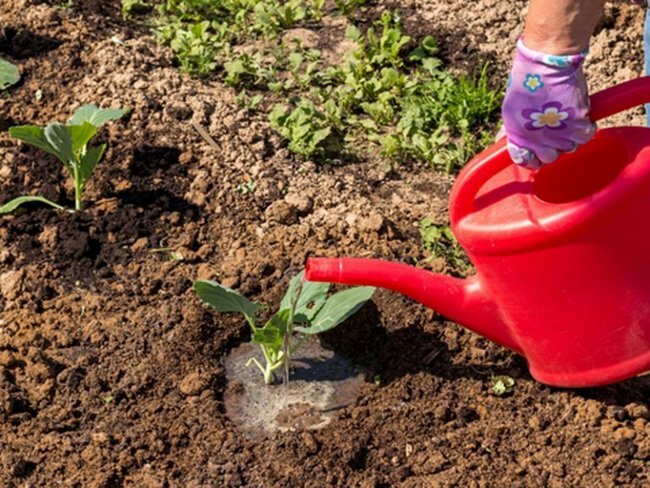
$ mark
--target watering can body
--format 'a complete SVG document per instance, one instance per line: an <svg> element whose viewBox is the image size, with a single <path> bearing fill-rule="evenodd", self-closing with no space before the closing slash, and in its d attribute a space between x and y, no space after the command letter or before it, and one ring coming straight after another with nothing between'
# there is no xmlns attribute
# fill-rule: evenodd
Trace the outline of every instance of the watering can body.
<svg viewBox="0 0 650 488"><path fill-rule="evenodd" d="M450 217L452 230L477 270L475 275L465 280L439 275L399 263L353 258L330 259L314 258L307 261L306 279L378 286L401 292L457 322L525 356L533 377L546 384L568 387L596 386L626 379L650 369L650 171L650 128L623 127L599 130L593 140L538 171L530 171L513 164L502 140L469 162L457 179L450 198ZM597 120L650 100L650 78L641 78L593 95L591 118Z"/></svg>

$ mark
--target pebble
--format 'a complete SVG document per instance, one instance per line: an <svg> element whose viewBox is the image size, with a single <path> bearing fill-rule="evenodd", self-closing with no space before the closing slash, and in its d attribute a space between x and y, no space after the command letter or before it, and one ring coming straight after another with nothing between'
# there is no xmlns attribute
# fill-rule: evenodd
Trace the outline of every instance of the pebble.
<svg viewBox="0 0 650 488"><path fill-rule="evenodd" d="M6 300L15 300L21 292L23 282L25 274L24 270L14 270L8 271L0 275L0 292Z"/></svg>
<svg viewBox="0 0 650 488"><path fill-rule="evenodd" d="M196 277L201 280L206 280L213 279L215 275L215 271L213 266L208 263L201 263L198 267Z"/></svg>
<svg viewBox="0 0 650 488"><path fill-rule="evenodd" d="M604 410L600 403L594 400L586 400L585 407L585 415L592 425L599 425L604 417Z"/></svg>
<svg viewBox="0 0 650 488"><path fill-rule="evenodd" d="M134 252L139 252L143 251L148 247L149 243L149 239L144 237L137 239L131 246L131 250Z"/></svg>
<svg viewBox="0 0 650 488"><path fill-rule="evenodd" d="M634 419L643 419L650 422L650 411L647 405L642 404L634 402L625 406L625 409L630 417Z"/></svg>
<svg viewBox="0 0 650 488"><path fill-rule="evenodd" d="M198 372L192 372L184 377L181 382L179 388L181 393L187 396L195 396L200 394L207 386L207 380Z"/></svg>
<svg viewBox="0 0 650 488"><path fill-rule="evenodd" d="M8 350L0 350L0 366L7 367L5 368L11 369L21 364L17 360L13 352Z"/></svg>
<svg viewBox="0 0 650 488"><path fill-rule="evenodd" d="M307 454L314 455L319 451L319 445L318 443L312 434L308 432L304 432L301 437L302 442L302 446Z"/></svg>
<svg viewBox="0 0 650 488"><path fill-rule="evenodd" d="M621 427L623 428L616 429L613 434L613 438L617 441L621 441L622 440L627 439L631 440L635 438L636 434L634 430L631 428L625 427Z"/></svg>
<svg viewBox="0 0 650 488"><path fill-rule="evenodd" d="M295 194L289 194L285 196L284 200L289 206L294 207L299 214L304 215L309 213L313 208L313 200L309 197L305 195Z"/></svg>
<svg viewBox="0 0 650 488"><path fill-rule="evenodd" d="M283 200L280 200L273 203L266 209L264 213L266 220L274 221L280 224L289 225L293 224L297 222L297 215L296 208Z"/></svg>
<svg viewBox="0 0 650 488"><path fill-rule="evenodd" d="M384 224L384 220L383 216L375 212L371 212L368 216L362 219L359 226L362 231L371 232L379 232Z"/></svg>

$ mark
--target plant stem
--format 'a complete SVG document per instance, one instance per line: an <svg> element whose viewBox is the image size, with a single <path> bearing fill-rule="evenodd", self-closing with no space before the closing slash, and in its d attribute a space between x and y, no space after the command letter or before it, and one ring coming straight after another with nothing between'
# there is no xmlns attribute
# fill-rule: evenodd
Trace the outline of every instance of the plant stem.
<svg viewBox="0 0 650 488"><path fill-rule="evenodd" d="M72 166L75 191L75 210L78 211L82 210L82 200L83 184L81 180L81 172L78 163L73 163Z"/></svg>
<svg viewBox="0 0 650 488"><path fill-rule="evenodd" d="M266 368L264 372L264 380L267 385L269 385L273 384L274 374L274 372L271 367L270 363L266 363Z"/></svg>

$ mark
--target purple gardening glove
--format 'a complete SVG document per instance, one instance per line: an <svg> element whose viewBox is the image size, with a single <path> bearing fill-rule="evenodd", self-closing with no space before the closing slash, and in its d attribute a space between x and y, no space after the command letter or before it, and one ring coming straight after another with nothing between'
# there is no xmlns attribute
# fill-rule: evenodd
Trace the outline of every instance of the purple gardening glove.
<svg viewBox="0 0 650 488"><path fill-rule="evenodd" d="M530 169L537 169L544 165L552 162L563 152L570 152L591 139L595 133L597 126L588 119L589 105L588 89L581 66L586 56L586 51L580 54L561 56L544 54L528 49L521 38L517 44L512 70L502 107L503 129L508 138L508 150L514 162Z"/></svg>

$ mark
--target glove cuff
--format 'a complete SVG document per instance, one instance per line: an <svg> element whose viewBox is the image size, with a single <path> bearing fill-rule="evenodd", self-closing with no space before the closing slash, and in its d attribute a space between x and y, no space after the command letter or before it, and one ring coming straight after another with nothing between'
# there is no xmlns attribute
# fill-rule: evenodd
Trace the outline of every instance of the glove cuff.
<svg viewBox="0 0 650 488"><path fill-rule="evenodd" d="M518 39L516 48L517 54L530 61L552 68L560 68L579 67L584 61L588 54L588 48L579 53L570 55L557 55L547 54L532 50L524 45L523 37Z"/></svg>

